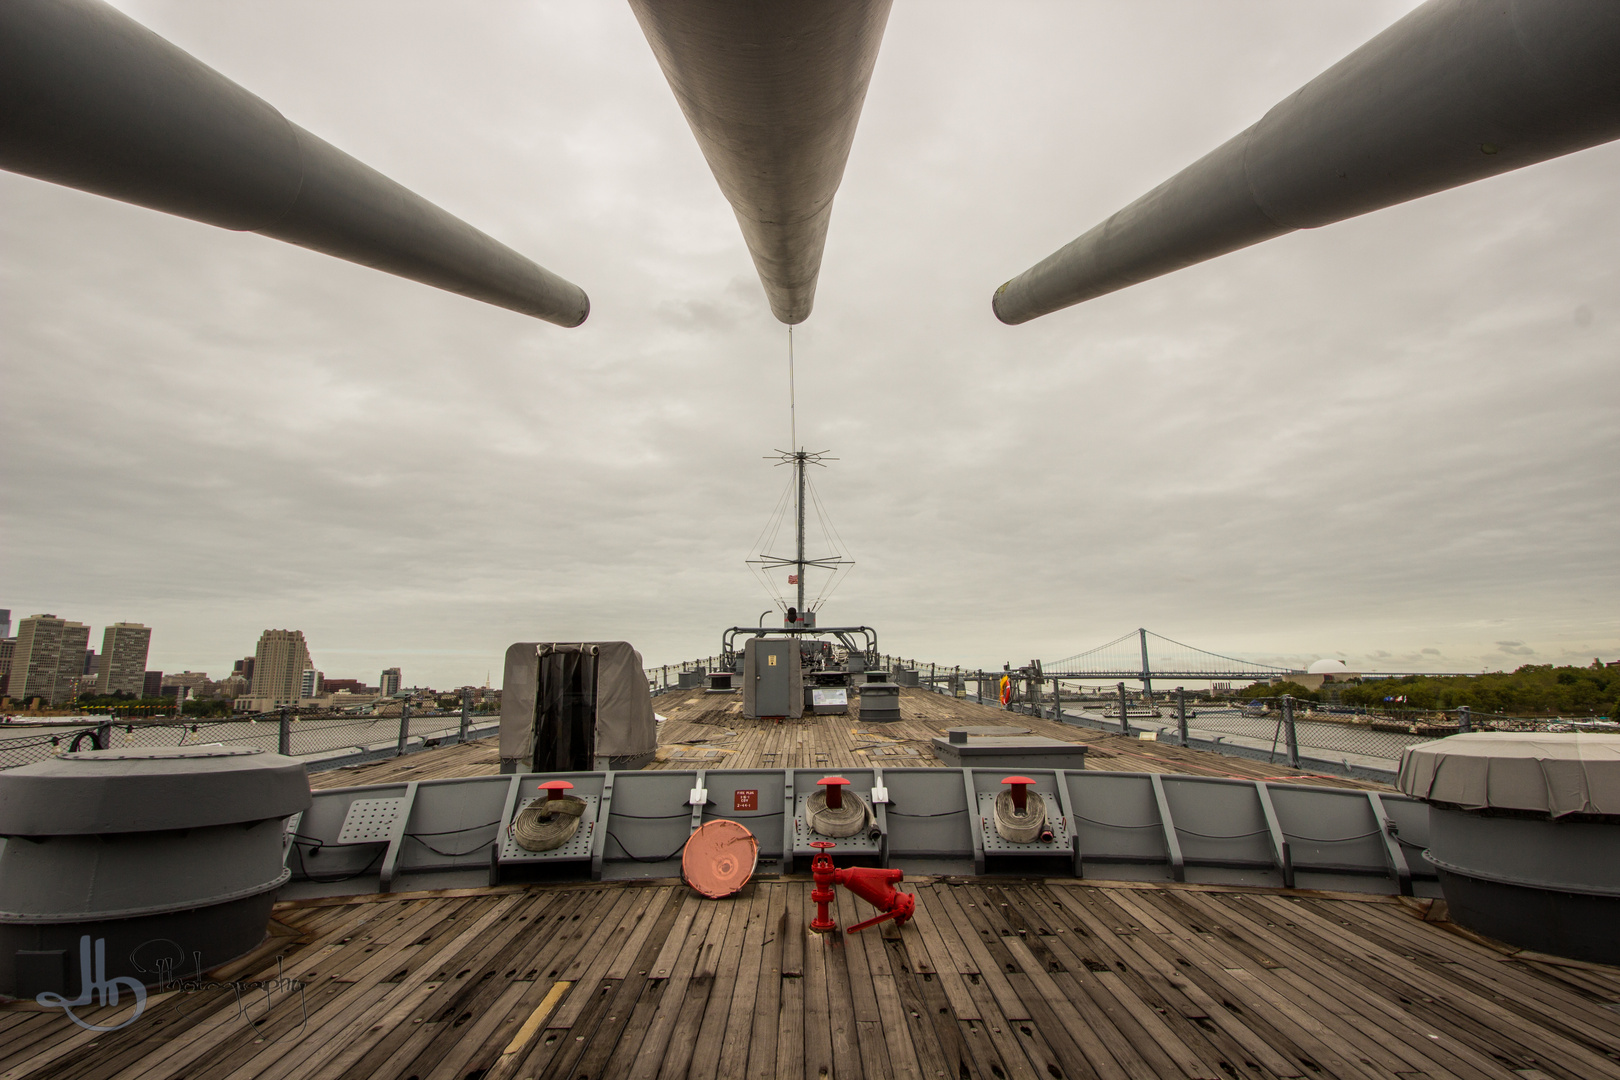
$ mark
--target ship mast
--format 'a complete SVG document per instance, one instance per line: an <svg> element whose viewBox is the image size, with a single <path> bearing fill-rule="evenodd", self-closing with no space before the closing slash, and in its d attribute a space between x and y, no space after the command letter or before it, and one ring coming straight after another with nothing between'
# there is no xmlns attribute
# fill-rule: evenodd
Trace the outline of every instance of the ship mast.
<svg viewBox="0 0 1620 1080"><path fill-rule="evenodd" d="M791 494L794 504L794 547L792 556L770 554L768 550L761 550L746 562L768 577L784 570L792 571L794 622L808 622L807 613L810 605L818 602L819 597L807 593L807 572L811 569L824 570L834 574L854 563L835 552L818 558L807 553L807 519L810 499L814 497L808 475L808 467L834 460L825 453L801 449L779 451L766 458L781 464L790 464L794 470L789 493L785 493L774 521L784 523L787 497ZM789 606L787 600L777 599L784 608ZM767 586L778 596L776 587ZM777 535L769 526L767 532Z"/></svg>
<svg viewBox="0 0 1620 1080"><path fill-rule="evenodd" d="M796 564L797 600L796 610L802 620L805 609L805 502L806 480L805 471L807 454L801 448L793 453L797 487L797 527Z"/></svg>

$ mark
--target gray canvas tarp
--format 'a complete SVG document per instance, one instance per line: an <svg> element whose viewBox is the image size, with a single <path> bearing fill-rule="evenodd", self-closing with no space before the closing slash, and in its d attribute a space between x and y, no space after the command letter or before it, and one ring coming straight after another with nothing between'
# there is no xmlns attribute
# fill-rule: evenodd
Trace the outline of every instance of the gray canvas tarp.
<svg viewBox="0 0 1620 1080"><path fill-rule="evenodd" d="M1508 809L1544 812L1556 818L1569 814L1620 815L1620 735L1583 733L1491 732L1464 734L1408 747L1403 753L1398 785L1407 795L1470 809Z"/></svg>
<svg viewBox="0 0 1620 1080"><path fill-rule="evenodd" d="M576 643L519 642L507 648L500 728L500 755L503 760L526 762L533 761L536 712L542 658L558 654L576 654L581 658L595 657L593 755L597 757L627 757L655 753L657 744L656 721L640 654L627 641Z"/></svg>

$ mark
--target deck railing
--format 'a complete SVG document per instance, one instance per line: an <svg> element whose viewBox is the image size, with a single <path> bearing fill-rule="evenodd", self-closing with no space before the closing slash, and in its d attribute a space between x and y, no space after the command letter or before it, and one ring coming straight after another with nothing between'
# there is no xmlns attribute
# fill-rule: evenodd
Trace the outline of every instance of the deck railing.
<svg viewBox="0 0 1620 1080"><path fill-rule="evenodd" d="M295 709L223 719L141 719L113 716L98 718L68 717L59 724L44 722L11 737L0 737L0 769L13 768L78 750L207 745L254 747L302 759L311 772L391 757L488 736L498 730L498 715L474 712L469 698L464 698L461 710L416 710L405 704L397 715L387 716L300 712Z"/></svg>

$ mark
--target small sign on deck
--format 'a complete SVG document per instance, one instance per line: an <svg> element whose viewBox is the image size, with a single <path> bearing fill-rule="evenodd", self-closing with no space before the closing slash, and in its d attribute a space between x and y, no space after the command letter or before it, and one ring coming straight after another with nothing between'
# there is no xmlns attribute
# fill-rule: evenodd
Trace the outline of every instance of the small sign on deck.
<svg viewBox="0 0 1620 1080"><path fill-rule="evenodd" d="M734 795L734 811L753 811L758 809L758 789L737 789Z"/></svg>

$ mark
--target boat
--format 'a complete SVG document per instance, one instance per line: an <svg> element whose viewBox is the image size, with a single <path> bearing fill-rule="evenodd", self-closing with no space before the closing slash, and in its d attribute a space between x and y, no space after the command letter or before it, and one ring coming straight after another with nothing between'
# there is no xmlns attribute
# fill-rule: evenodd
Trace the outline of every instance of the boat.
<svg viewBox="0 0 1620 1080"><path fill-rule="evenodd" d="M1127 705L1126 709L1128 718L1160 718L1164 716L1164 712L1158 705L1151 703L1140 703L1132 702ZM1103 710L1103 715L1108 718L1117 720L1120 716L1120 704L1116 701L1106 705Z"/></svg>

